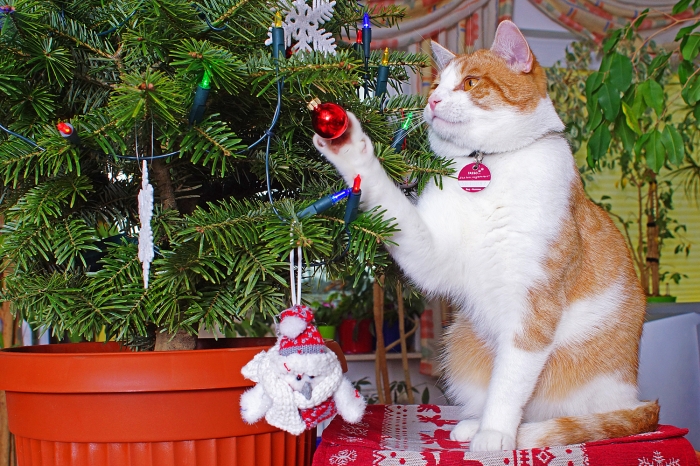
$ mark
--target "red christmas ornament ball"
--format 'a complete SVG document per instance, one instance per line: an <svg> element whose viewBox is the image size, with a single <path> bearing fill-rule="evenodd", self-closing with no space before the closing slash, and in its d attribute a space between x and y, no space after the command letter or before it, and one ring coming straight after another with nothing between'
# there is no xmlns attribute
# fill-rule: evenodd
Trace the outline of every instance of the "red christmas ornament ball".
<svg viewBox="0 0 700 466"><path fill-rule="evenodd" d="M332 103L322 103L314 108L312 112L312 125L316 133L320 136L326 139L334 139L342 135L346 130L348 126L348 117L346 111L339 105Z"/></svg>

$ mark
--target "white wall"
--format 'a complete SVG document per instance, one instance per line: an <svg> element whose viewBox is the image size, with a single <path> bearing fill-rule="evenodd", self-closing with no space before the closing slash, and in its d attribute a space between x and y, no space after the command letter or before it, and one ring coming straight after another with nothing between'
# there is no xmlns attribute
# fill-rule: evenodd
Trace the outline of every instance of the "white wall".
<svg viewBox="0 0 700 466"><path fill-rule="evenodd" d="M520 28L527 40L533 52L542 66L547 67L554 65L558 61L564 61L566 46L576 40L576 36L563 27L553 21L529 2L529 0L514 0L513 22Z"/></svg>
<svg viewBox="0 0 700 466"><path fill-rule="evenodd" d="M696 450L700 450L700 350L699 346L700 314L694 312L664 318L645 323L640 352L639 388L641 399L658 399L661 407L660 416L660 423L673 425L690 429L687 437ZM700 312L700 304L694 303L695 308Z"/></svg>

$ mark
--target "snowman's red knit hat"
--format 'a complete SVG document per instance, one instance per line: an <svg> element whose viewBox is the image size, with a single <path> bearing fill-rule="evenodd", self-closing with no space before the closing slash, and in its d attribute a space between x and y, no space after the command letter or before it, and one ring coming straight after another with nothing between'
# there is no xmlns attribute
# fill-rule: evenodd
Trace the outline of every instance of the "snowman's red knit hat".
<svg viewBox="0 0 700 466"><path fill-rule="evenodd" d="M280 322L278 329L280 333L279 342L279 351L280 355L285 356L293 354L326 354L328 350L324 343L322 338L315 325L313 325L313 313L309 307L302 305L296 305L283 311L280 315Z"/></svg>

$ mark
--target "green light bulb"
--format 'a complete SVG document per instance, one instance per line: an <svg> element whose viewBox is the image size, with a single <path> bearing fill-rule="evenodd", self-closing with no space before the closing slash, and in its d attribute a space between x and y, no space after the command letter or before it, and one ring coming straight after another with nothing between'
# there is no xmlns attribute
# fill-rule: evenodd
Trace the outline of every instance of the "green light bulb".
<svg viewBox="0 0 700 466"><path fill-rule="evenodd" d="M209 72L205 70L202 78L199 85L202 89L210 89L211 79Z"/></svg>
<svg viewBox="0 0 700 466"><path fill-rule="evenodd" d="M412 121L413 116L413 112L409 112L402 126L402 129L407 130L409 129Z"/></svg>

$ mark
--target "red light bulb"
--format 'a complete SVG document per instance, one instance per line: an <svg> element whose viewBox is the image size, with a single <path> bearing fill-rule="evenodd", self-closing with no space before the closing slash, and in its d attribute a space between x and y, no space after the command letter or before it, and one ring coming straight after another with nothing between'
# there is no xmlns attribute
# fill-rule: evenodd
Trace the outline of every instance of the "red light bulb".
<svg viewBox="0 0 700 466"><path fill-rule="evenodd" d="M360 192L362 190L360 189L361 183L361 179L360 175L357 175L354 179L354 181L352 189L352 193L356 194Z"/></svg>
<svg viewBox="0 0 700 466"><path fill-rule="evenodd" d="M332 103L323 103L322 105L318 99L315 99L308 105L312 112L312 125L316 133L320 136L326 139L334 139L342 135L346 130L348 126L348 116L344 109L339 105Z"/></svg>
<svg viewBox="0 0 700 466"><path fill-rule="evenodd" d="M74 130L73 126L70 123L60 122L56 125L57 130L61 133L62 136L66 137L72 135L72 134Z"/></svg>

